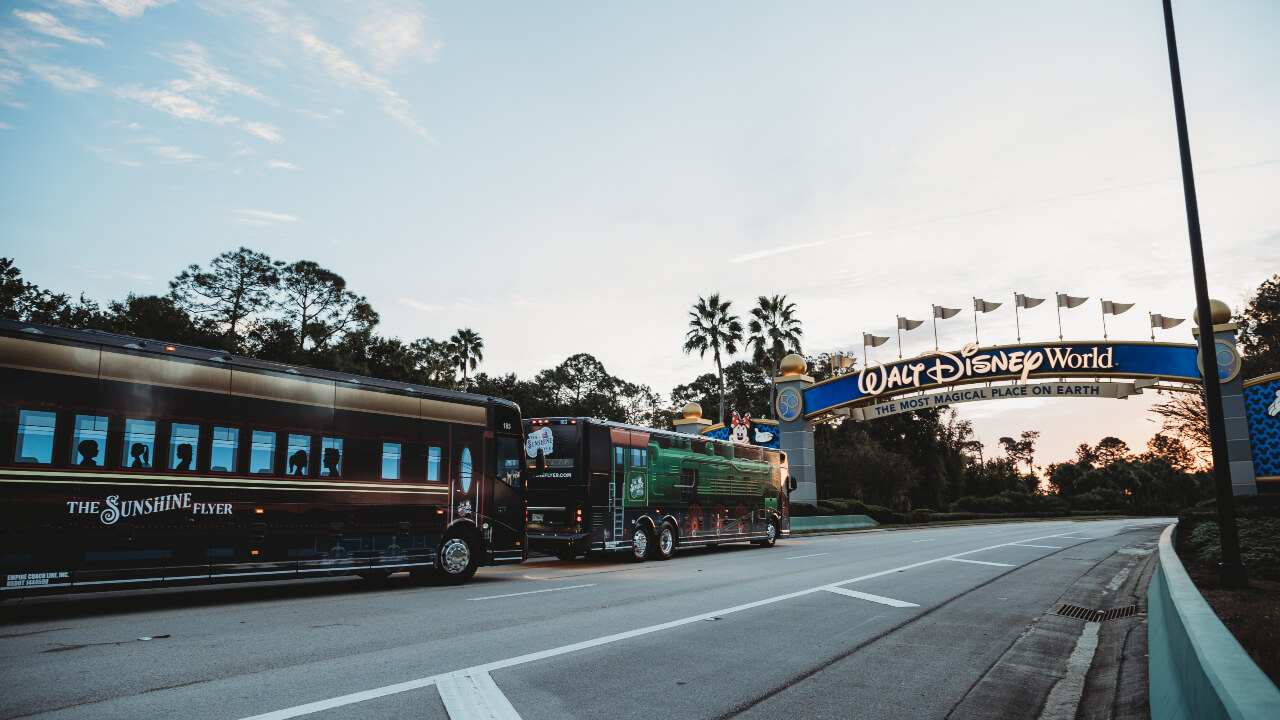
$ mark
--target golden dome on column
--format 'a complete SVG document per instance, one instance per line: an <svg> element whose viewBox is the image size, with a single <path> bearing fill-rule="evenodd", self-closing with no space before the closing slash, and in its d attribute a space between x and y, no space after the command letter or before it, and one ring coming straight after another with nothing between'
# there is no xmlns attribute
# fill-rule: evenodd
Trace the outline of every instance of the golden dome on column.
<svg viewBox="0 0 1280 720"><path fill-rule="evenodd" d="M702 417L702 408L697 402L689 402L682 410L683 418L688 420L693 419L698 419Z"/></svg>
<svg viewBox="0 0 1280 720"><path fill-rule="evenodd" d="M1212 323L1216 325L1229 323L1231 320L1232 312L1230 306L1218 299L1210 299L1210 306ZM1193 313L1193 321L1197 326L1199 323L1198 307Z"/></svg>
<svg viewBox="0 0 1280 720"><path fill-rule="evenodd" d="M804 375L807 370L807 364L802 356L793 353L788 355L782 359L779 367L781 376L799 376Z"/></svg>

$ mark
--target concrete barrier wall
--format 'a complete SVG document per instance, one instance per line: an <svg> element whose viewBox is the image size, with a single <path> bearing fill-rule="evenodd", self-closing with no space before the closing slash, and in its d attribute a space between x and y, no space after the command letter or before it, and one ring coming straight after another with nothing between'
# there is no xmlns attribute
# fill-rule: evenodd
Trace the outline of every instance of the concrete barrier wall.
<svg viewBox="0 0 1280 720"><path fill-rule="evenodd" d="M1229 718L1238 720L1270 718L1280 718L1280 691L1260 670L1205 601L1188 576L1174 551L1175 525L1170 525L1161 536L1157 566L1148 589L1149 689L1152 720Z"/></svg>
<svg viewBox="0 0 1280 720"><path fill-rule="evenodd" d="M842 515L834 516L790 517L790 530L795 531L832 530L853 529L878 526L876 521L865 515Z"/></svg>

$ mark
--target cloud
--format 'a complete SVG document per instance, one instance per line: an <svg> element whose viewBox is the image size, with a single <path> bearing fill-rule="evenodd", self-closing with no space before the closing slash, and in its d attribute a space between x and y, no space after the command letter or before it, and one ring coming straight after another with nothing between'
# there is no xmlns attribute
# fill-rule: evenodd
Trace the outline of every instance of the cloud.
<svg viewBox="0 0 1280 720"><path fill-rule="evenodd" d="M123 156L116 150L109 148L90 147L89 150L101 160L107 163L120 165L128 167L140 167L141 163L127 158Z"/></svg>
<svg viewBox="0 0 1280 720"><path fill-rule="evenodd" d="M12 126L8 125L7 123L1 122L0 123L0 130L9 130L13 129Z"/></svg>
<svg viewBox="0 0 1280 720"><path fill-rule="evenodd" d="M232 211L241 217L234 218L238 223L261 226L273 226L282 223L301 222L300 218L286 214L260 210L248 209L240 209Z"/></svg>
<svg viewBox="0 0 1280 720"><path fill-rule="evenodd" d="M732 258L730 262L734 264L739 264L753 261L780 254L826 245L838 241L867 236L871 233L859 233L825 240L788 245L772 249L748 253Z"/></svg>
<svg viewBox="0 0 1280 720"><path fill-rule="evenodd" d="M101 84L96 77L79 69L51 65L31 64L27 68L38 77L53 86L69 92L83 92L97 87Z"/></svg>
<svg viewBox="0 0 1280 720"><path fill-rule="evenodd" d="M260 122L244 122L241 127L252 134L267 140L274 142L281 142L283 139L277 128L268 124Z"/></svg>
<svg viewBox="0 0 1280 720"><path fill-rule="evenodd" d="M438 57L442 44L437 38L429 37L426 28L428 17L416 7L405 4L400 4L370 9L367 15L358 22L353 42L367 53L376 69L387 72L411 61L418 60L430 63Z"/></svg>
<svg viewBox="0 0 1280 720"><path fill-rule="evenodd" d="M140 17L146 10L161 7L176 0L98 0L98 4L119 17L131 18ZM77 2L73 4L81 5Z"/></svg>
<svg viewBox="0 0 1280 720"><path fill-rule="evenodd" d="M167 145L153 148L152 153L165 159L178 162L187 162L199 159L203 156L186 151L177 146L171 145Z"/></svg>
<svg viewBox="0 0 1280 720"><path fill-rule="evenodd" d="M103 42L99 38L86 37L74 29L65 25L55 16L47 12L27 11L14 9L13 14L30 24L35 31L49 36L81 44L103 46Z"/></svg>
<svg viewBox="0 0 1280 720"><path fill-rule="evenodd" d="M267 168L278 169L296 169L299 167L292 163L273 159L267 162Z"/></svg>
<svg viewBox="0 0 1280 720"><path fill-rule="evenodd" d="M173 55L172 60L187 71L189 78L173 80L168 83L170 90L179 93L192 93L210 100L215 95L237 94L267 103L273 101L255 88L241 83L221 68L214 65L205 49L195 42L188 41L182 44L182 52Z"/></svg>
<svg viewBox="0 0 1280 720"><path fill-rule="evenodd" d="M194 120L222 125L239 121L235 116L220 114L214 106L202 104L186 96L170 90L156 89L144 90L136 85L117 87L114 92L120 97L142 103L179 119Z"/></svg>
<svg viewBox="0 0 1280 720"><path fill-rule="evenodd" d="M444 309L442 305L424 303L408 298L399 298L397 302L402 305L421 311L431 313L436 313L440 312Z"/></svg>
<svg viewBox="0 0 1280 720"><path fill-rule="evenodd" d="M338 47L326 42L308 30L304 18L298 17L287 18L271 8L260 6L247 6L246 11L254 13L267 30L296 42L311 59L317 62L322 70L342 88L355 86L379 98L384 111L413 132L432 142L437 142L414 117L410 104L394 90L386 79L369 72L357 63L346 57Z"/></svg>

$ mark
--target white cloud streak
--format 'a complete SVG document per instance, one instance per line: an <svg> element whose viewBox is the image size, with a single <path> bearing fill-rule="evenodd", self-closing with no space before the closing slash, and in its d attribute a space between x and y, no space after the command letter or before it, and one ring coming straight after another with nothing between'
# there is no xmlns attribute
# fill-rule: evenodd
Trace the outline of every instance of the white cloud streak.
<svg viewBox="0 0 1280 720"><path fill-rule="evenodd" d="M143 90L136 85L115 88L115 93L120 97L138 102L181 119L215 123L221 125L237 122L239 118L219 113L214 106L202 104L182 94L170 90L158 89Z"/></svg>
<svg viewBox="0 0 1280 720"><path fill-rule="evenodd" d="M268 226L284 223L301 222L300 218L292 215L261 210L247 209L240 209L232 211L241 217L234 218L239 222L246 224Z"/></svg>
<svg viewBox="0 0 1280 720"><path fill-rule="evenodd" d="M36 11L27 11L15 9L12 14L31 25L33 30L42 34L80 44L103 46L103 42L99 38L86 37L74 29L64 24L55 16L48 12Z"/></svg>
<svg viewBox="0 0 1280 720"><path fill-rule="evenodd" d="M130 18L140 17L146 10L161 7L175 1L173 0L98 0L98 4L112 13L119 17Z"/></svg>
<svg viewBox="0 0 1280 720"><path fill-rule="evenodd" d="M734 264L746 263L780 254L792 252L798 250L818 247L842 240L852 239L870 235L870 233L859 233L840 237L806 243L793 244L776 248L748 253L732 258L730 262Z"/></svg>
<svg viewBox="0 0 1280 720"><path fill-rule="evenodd" d="M244 122L241 126L244 130L254 135L272 142L282 142L283 139L277 128L266 123L258 122Z"/></svg>
<svg viewBox="0 0 1280 720"><path fill-rule="evenodd" d="M37 77L55 87L70 92L83 92L99 86L100 82L94 75L78 69L52 65L32 64L27 67Z"/></svg>
<svg viewBox="0 0 1280 720"><path fill-rule="evenodd" d="M188 162L200 159L202 156L189 152L177 146L171 145L166 145L153 148L152 153L160 157L171 161L180 162Z"/></svg>
<svg viewBox="0 0 1280 720"><path fill-rule="evenodd" d="M412 61L435 62L443 45L437 38L429 37L427 29L428 17L416 7L405 3L367 8L367 15L358 22L353 42L364 50L378 70L388 72Z"/></svg>
<svg viewBox="0 0 1280 720"><path fill-rule="evenodd" d="M399 298L397 302L400 304L413 309L429 313L436 313L440 312L444 309L442 305L425 303L408 298Z"/></svg>
<svg viewBox="0 0 1280 720"><path fill-rule="evenodd" d="M287 18L273 9L260 6L252 6L246 9L255 15L270 32L287 38L297 43L310 58L318 63L324 72L341 87L355 86L379 98L384 111L410 130L433 143L437 142L414 116L410 104L391 87L389 81L366 70L357 63L346 57L338 47L326 42L307 29L302 18L293 17Z"/></svg>
<svg viewBox="0 0 1280 720"><path fill-rule="evenodd" d="M267 167L273 169L297 169L298 166L290 162L273 159L267 162Z"/></svg>

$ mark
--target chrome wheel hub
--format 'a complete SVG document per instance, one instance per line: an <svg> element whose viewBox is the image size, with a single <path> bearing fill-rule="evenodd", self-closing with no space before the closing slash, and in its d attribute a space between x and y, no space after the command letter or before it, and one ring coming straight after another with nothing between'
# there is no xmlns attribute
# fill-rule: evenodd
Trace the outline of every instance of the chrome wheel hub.
<svg viewBox="0 0 1280 720"><path fill-rule="evenodd" d="M673 533L669 527L665 527L662 531L659 538L660 549L665 556L672 552L674 544L674 538Z"/></svg>
<svg viewBox="0 0 1280 720"><path fill-rule="evenodd" d="M633 535L633 550L637 557L643 557L647 552L647 544L648 540L647 535L642 528L637 528Z"/></svg>
<svg viewBox="0 0 1280 720"><path fill-rule="evenodd" d="M441 549L440 556L443 570L448 573L455 574L465 571L470 562L470 549L467 543L458 538L449 538Z"/></svg>

